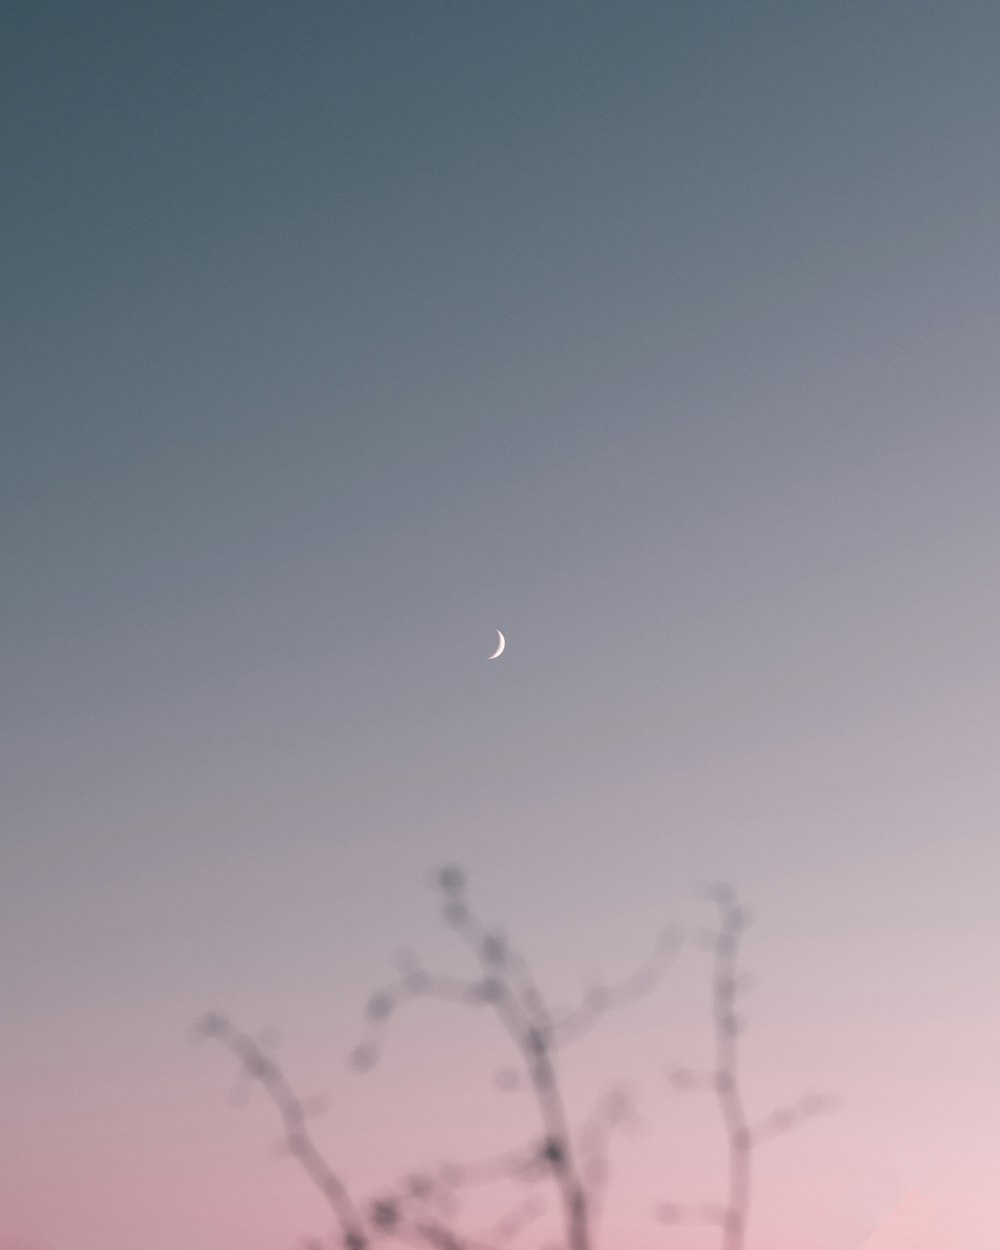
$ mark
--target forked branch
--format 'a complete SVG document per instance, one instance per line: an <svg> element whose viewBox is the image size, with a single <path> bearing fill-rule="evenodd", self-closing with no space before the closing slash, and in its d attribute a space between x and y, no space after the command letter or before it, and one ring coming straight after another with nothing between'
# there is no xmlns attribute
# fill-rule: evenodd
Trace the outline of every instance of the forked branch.
<svg viewBox="0 0 1000 1250"><path fill-rule="evenodd" d="M726 1201L690 1206L666 1204L657 1209L660 1220L672 1224L715 1224L721 1229L721 1250L745 1250L752 1192L753 1154L757 1146L836 1106L836 1100L827 1095L807 1095L758 1122L750 1122L746 1109L741 1085L740 1040L746 1028L746 1019L739 1009L740 1000L752 986L740 963L742 938L751 920L734 892L728 885L716 885L708 893L718 912L718 928L707 940L713 956L711 1013L714 1044L714 1066L707 1074L675 1067L669 1077L678 1090L704 1089L714 1093L727 1144Z"/></svg>
<svg viewBox="0 0 1000 1250"><path fill-rule="evenodd" d="M355 1066L369 1068L379 1059L389 1016L407 999L429 997L473 1007L490 1007L518 1052L525 1078L534 1094L542 1130L537 1157L554 1182L560 1200L568 1250L592 1250L591 1188L587 1174L573 1142L558 1073L557 1052L560 1046L584 1035L605 1012L639 998L655 987L676 952L678 941L672 933L664 935L639 971L616 987L598 987L572 1012L556 1020L524 957L500 933L485 929L469 905L462 873L454 867L441 871L437 883L442 895L444 918L466 944L479 964L479 976L469 980L430 974L414 956L404 961L400 978L376 993L368 1002L366 1036L354 1052Z"/></svg>

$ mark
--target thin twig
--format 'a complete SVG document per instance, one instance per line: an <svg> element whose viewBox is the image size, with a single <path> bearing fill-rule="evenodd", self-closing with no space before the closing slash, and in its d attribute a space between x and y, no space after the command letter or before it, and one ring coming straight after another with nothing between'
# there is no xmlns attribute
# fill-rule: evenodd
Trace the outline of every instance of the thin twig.
<svg viewBox="0 0 1000 1250"><path fill-rule="evenodd" d="M197 1027L200 1035L217 1041L234 1055L246 1076L266 1092L281 1117L284 1130L283 1144L324 1196L339 1224L346 1250L366 1250L369 1244L361 1216L343 1183L330 1166L308 1132L308 1106L294 1091L280 1067L255 1040L235 1026L222 1014L210 1013L202 1018Z"/></svg>
<svg viewBox="0 0 1000 1250"><path fill-rule="evenodd" d="M712 887L708 895L719 911L719 926L708 941L713 955L712 995L711 1010L714 1045L714 1067L708 1074L675 1067L669 1077L678 1090L706 1089L714 1094L724 1129L727 1148L726 1201L695 1206L663 1205L658 1212L661 1221L673 1224L713 1224L721 1229L721 1250L745 1250L752 1195L753 1153L760 1144L836 1106L835 1100L825 1095L808 1095L753 1125L748 1118L741 1086L740 1039L747 1025L738 1008L740 996L748 991L750 981L740 966L741 942L750 920L734 891L725 884Z"/></svg>
<svg viewBox="0 0 1000 1250"><path fill-rule="evenodd" d="M455 868L446 868L438 876L445 920L465 942L480 966L481 976L473 980L441 976L428 972L412 954L403 963L400 978L382 989L368 1001L366 1036L352 1054L356 1067L370 1068L379 1059L389 1018L402 1003L412 998L429 997L473 1007L490 1006L518 1051L527 1082L533 1090L543 1133L535 1158L549 1173L559 1194L568 1250L591 1250L592 1220L589 1208L587 1179L574 1149L558 1073L556 1053L560 1046L585 1035L602 1015L649 992L658 983L679 945L673 933L662 935L649 959L630 977L616 986L593 990L575 1010L557 1020L524 958L503 935L485 928L469 906L463 874Z"/></svg>

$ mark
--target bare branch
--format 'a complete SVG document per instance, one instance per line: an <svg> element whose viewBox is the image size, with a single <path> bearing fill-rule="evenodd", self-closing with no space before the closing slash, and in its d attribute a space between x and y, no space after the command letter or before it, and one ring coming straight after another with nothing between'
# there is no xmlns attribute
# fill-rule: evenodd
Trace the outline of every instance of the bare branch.
<svg viewBox="0 0 1000 1250"><path fill-rule="evenodd" d="M557 1045L566 1045L586 1036L600 1019L610 1011L619 1009L642 999L654 990L672 965L680 948L681 940L676 930L669 928L664 930L650 954L640 967L623 980L610 986L599 984L591 988L577 1007L552 1024L551 1035Z"/></svg>
<svg viewBox="0 0 1000 1250"><path fill-rule="evenodd" d="M610 1144L614 1134L635 1125L637 1118L631 1098L623 1089L607 1093L584 1124L579 1136L579 1148L582 1175L588 1191L591 1218L595 1226L599 1218L602 1198L608 1183Z"/></svg>
<svg viewBox="0 0 1000 1250"><path fill-rule="evenodd" d="M346 1250L364 1250L369 1244L360 1214L342 1182L329 1165L311 1137L308 1128L309 1113L305 1101L296 1094L279 1066L256 1041L233 1025L221 1014L211 1013L202 1018L198 1027L199 1035L217 1041L235 1056L244 1074L266 1092L281 1117L284 1130L283 1144L288 1153L294 1157L325 1198L339 1224Z"/></svg>
<svg viewBox="0 0 1000 1250"><path fill-rule="evenodd" d="M832 1108L835 1101L826 1096L810 1095L756 1123L749 1122L741 1087L740 1040L748 1025L738 1009L738 1000L748 992L752 982L740 965L742 939L751 919L732 888L724 884L709 887L708 896L718 910L718 928L701 940L713 956L712 997L712 1019L714 1042L714 1068L707 1073L674 1067L668 1077L677 1090L709 1090L714 1094L727 1138L727 1192L724 1204L709 1204L698 1207L665 1206L658 1209L660 1221L673 1224L717 1224L722 1232L721 1250L745 1250L752 1191L752 1155L757 1146Z"/></svg>
<svg viewBox="0 0 1000 1250"><path fill-rule="evenodd" d="M559 1202L564 1230L560 1250L592 1250L609 1173L609 1148L615 1133L635 1121L631 1101L621 1090L610 1091L574 1133L565 1107L559 1069L562 1048L587 1036L604 1015L650 994L674 961L681 942L675 930L664 930L647 960L621 982L593 985L573 1010L555 1012L524 957L501 931L484 926L469 903L463 875L453 867L437 874L444 918L476 959L472 976L452 976L429 971L412 952L396 957L397 977L368 998L363 1035L351 1058L355 1068L370 1069L382 1056L390 1022L401 1007L420 998L491 1012L511 1042L518 1062L497 1072L500 1088L527 1088L534 1096L540 1131L527 1145L469 1164L450 1163L412 1174L358 1206L309 1133L309 1119L321 1109L320 1101L298 1095L271 1054L267 1040L244 1033L221 1014L206 1015L198 1027L199 1034L223 1045L237 1059L240 1081L235 1092L243 1096L259 1085L276 1109L283 1129L279 1147L296 1161L323 1196L335 1217L344 1250L369 1250L394 1243L423 1250L498 1250L518 1238L544 1208L542 1188L551 1185ZM751 1202L754 1152L759 1146L834 1108L833 1098L811 1093L754 1121L748 1116L742 1091L740 1043L747 1024L741 1006L751 984L741 965L742 940L750 920L733 889L721 884L708 894L717 909L717 927L701 939L712 955L711 1004L713 1055L701 1071L675 1065L667 1074L675 1090L711 1093L727 1138L725 1201L661 1205L655 1213L662 1224L717 1227L722 1250L745 1250ZM520 1185L516 1201L482 1234L466 1234L457 1227L469 1190L501 1183ZM304 1250L321 1250L320 1240L302 1242Z"/></svg>
<svg viewBox="0 0 1000 1250"><path fill-rule="evenodd" d="M778 1108L767 1117L753 1125L750 1130L752 1142L754 1147L780 1136L816 1117L833 1112L839 1108L839 1101L835 1096L827 1094L808 1094L799 1099L797 1103Z"/></svg>
<svg viewBox="0 0 1000 1250"><path fill-rule="evenodd" d="M605 1012L642 996L656 985L676 951L677 940L673 932L662 936L650 958L623 983L588 996L577 1009L557 1022L526 960L510 943L505 934L484 927L468 902L463 874L453 867L439 872L437 884L443 896L442 915L476 957L482 976L474 980L443 978L427 973L413 954L404 956L401 979L378 993L368 1003L366 1034L352 1056L356 1067L370 1067L381 1055L387 1021L400 1004L415 997L434 997L468 1006L489 1005L516 1048L527 1083L534 1093L544 1135L535 1159L550 1174L560 1196L569 1250L590 1250L592 1236L587 1181L573 1147L555 1060L557 1047L584 1035ZM591 1158L591 1172L599 1171ZM503 1075L509 1086L510 1072Z"/></svg>
<svg viewBox="0 0 1000 1250"><path fill-rule="evenodd" d="M471 1007L481 1007L491 1002L502 990L500 983L494 979L472 980L429 973L419 965L414 965L402 978L383 987L370 997L366 1009L366 1034L351 1054L351 1062L357 1069L364 1070L378 1062L384 1047L384 1040L390 1018L402 1006L415 999L431 999Z"/></svg>

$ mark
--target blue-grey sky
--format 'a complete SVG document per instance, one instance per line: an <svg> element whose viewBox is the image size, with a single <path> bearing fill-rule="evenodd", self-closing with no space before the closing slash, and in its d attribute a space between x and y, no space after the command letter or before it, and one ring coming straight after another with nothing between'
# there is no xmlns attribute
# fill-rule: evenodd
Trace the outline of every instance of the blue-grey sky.
<svg viewBox="0 0 1000 1250"><path fill-rule="evenodd" d="M465 862L490 908L544 950L554 976L621 962L708 877L731 876L758 904L758 963L772 974L758 1068L817 1074L854 1096L815 1167L844 1169L843 1192L803 1189L831 1212L815 1250L861 1245L869 1215L848 1194L879 1155L892 1177L880 1202L989 1147L1000 1089L968 1093L994 1075L982 1038L1000 1019L982 999L1000 958L994 918L997 852L1000 252L1000 9L989 3L310 3L88 4L39 0L7 6L1 20L2 615L0 977L11 1017L0 1080L13 1131L0 1148L0 1233L76 1250L141 1242L147 1250L263 1250L281 1231L246 1215L241 1183L265 1206L271 1170L245 1181L226 1151L257 1133L213 1101L221 1073L182 1042L186 1023L211 1003L348 1047L358 1006L392 946L430 932L423 874L445 858ZM173 1167L178 1194L202 1177L208 1198L181 1206L133 1176L133 1209L98 1200L79 1229L80 1194L113 1191L127 1158L146 1178ZM765 1213L774 1247L782 1235L780 1194ZM499 627L509 640L502 660L486 663ZM939 1129L922 1148L921 1114Z"/></svg>

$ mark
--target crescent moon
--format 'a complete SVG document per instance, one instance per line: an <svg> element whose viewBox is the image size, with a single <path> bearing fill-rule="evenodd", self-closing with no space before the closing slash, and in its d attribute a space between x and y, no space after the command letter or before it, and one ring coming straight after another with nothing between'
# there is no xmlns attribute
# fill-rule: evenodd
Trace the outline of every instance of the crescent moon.
<svg viewBox="0 0 1000 1250"><path fill-rule="evenodd" d="M493 660L500 657L505 648L505 639L503 633L497 629L498 639L498 644L495 652L488 657L488 659Z"/></svg>

